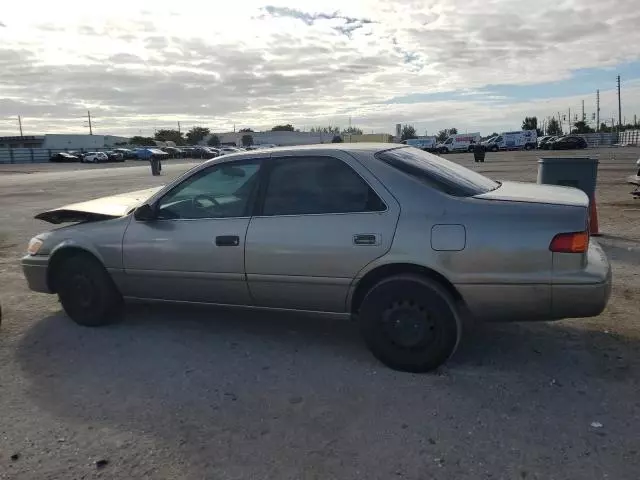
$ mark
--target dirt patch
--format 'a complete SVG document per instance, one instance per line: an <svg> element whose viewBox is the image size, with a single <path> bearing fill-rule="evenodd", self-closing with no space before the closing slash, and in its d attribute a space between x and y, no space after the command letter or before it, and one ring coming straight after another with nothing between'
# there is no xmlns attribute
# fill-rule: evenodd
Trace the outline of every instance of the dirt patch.
<svg viewBox="0 0 640 480"><path fill-rule="evenodd" d="M14 255L13 249L17 247L17 243L9 241L9 234L5 232L0 232L0 257L6 257Z"/></svg>

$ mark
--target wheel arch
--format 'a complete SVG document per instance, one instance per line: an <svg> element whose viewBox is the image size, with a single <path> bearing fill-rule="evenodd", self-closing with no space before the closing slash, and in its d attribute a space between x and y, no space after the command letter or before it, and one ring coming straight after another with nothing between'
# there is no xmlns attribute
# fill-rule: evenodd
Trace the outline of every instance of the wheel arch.
<svg viewBox="0 0 640 480"><path fill-rule="evenodd" d="M410 263L392 263L381 265L367 272L356 284L352 294L348 300L348 312L356 315L368 291L379 282L384 279L394 275L405 274L416 274L430 279L441 285L452 297L457 304L464 307L464 299L455 287L445 276L433 269L421 265Z"/></svg>
<svg viewBox="0 0 640 480"><path fill-rule="evenodd" d="M104 264L97 254L82 246L73 244L74 245L64 245L54 250L50 257L47 269L47 283L49 290L53 293L57 293L57 289L55 283L55 275L59 267L68 259L75 256L83 255L91 258L104 267Z"/></svg>

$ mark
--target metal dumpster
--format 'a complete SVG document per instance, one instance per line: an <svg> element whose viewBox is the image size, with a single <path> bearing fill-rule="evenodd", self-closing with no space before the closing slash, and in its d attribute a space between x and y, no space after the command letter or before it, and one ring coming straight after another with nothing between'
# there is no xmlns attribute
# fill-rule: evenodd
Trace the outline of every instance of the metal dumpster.
<svg viewBox="0 0 640 480"><path fill-rule="evenodd" d="M597 177L598 159L589 157L543 157L538 160L538 170L537 183L566 186L572 187L580 189L586 193L590 200L590 230L592 235L599 235L595 196Z"/></svg>

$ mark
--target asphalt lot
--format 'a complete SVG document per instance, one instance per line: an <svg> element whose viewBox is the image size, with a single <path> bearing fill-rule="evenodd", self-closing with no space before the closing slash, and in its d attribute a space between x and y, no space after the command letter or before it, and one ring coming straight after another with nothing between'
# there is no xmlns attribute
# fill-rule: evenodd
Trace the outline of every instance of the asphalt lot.
<svg viewBox="0 0 640 480"><path fill-rule="evenodd" d="M599 318L548 323L480 325L468 334L454 358L435 374L417 375L389 371L367 352L353 323L287 314L242 313L199 308L144 306L131 307L122 323L102 329L81 328L65 318L55 297L27 291L18 262L30 237L49 227L32 216L38 212L80 200L145 188L166 182L197 162L177 160L163 164L163 177L151 177L148 164L70 165L0 165L0 299L4 313L0 333L0 479L144 478L175 479L347 479L637 479L640 468L640 317L640 200L633 200L623 178L633 173L640 149L623 148L587 151L600 156L598 206L602 244L614 264L614 289L609 306ZM446 156L496 179L535 181L537 152L489 153L485 164L474 164L471 155Z"/></svg>

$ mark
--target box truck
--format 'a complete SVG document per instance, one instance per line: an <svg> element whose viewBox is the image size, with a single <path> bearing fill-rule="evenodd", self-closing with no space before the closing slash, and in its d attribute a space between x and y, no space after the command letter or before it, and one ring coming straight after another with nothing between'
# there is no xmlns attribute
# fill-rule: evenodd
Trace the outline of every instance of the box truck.
<svg viewBox="0 0 640 480"><path fill-rule="evenodd" d="M485 141L482 144L486 150L496 152L500 150L517 150L524 149L528 150L537 148L537 134L536 130L526 130L522 131L503 132L499 135Z"/></svg>
<svg viewBox="0 0 640 480"><path fill-rule="evenodd" d="M465 152L469 152L473 150L475 144L481 142L481 137L480 133L469 133L465 134L455 134L448 137L444 142L437 144L435 148L438 153Z"/></svg>

